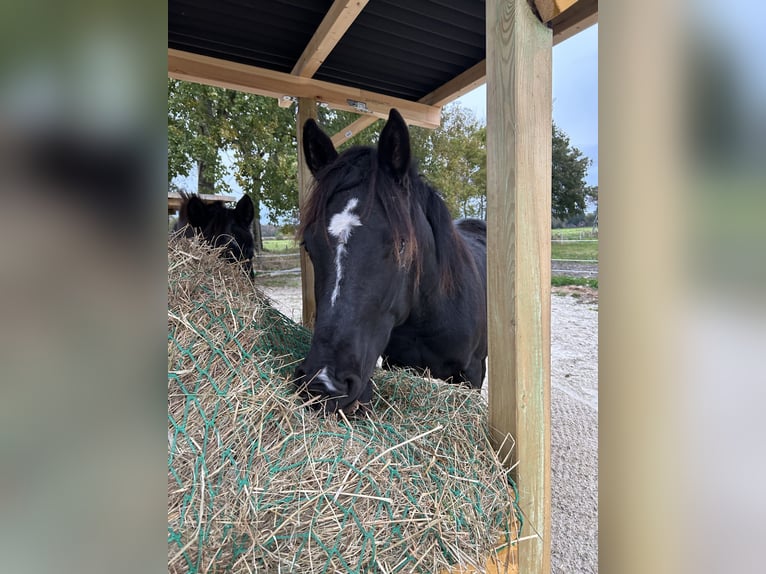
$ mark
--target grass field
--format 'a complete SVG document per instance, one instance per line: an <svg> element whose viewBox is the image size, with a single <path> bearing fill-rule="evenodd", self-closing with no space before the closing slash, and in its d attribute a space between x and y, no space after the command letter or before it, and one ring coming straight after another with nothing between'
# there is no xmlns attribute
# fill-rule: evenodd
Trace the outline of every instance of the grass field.
<svg viewBox="0 0 766 574"><path fill-rule="evenodd" d="M291 239L264 239L263 242L264 250L271 252L293 252L298 250L298 245L294 239L290 238Z"/></svg>
<svg viewBox="0 0 766 574"><path fill-rule="evenodd" d="M598 260L598 241L573 241L561 242L553 241L551 245L551 255L552 259L589 260Z"/></svg>
<svg viewBox="0 0 766 574"><path fill-rule="evenodd" d="M552 239L598 239L598 229L594 233L591 227L583 227L579 228L551 229L551 235Z"/></svg>

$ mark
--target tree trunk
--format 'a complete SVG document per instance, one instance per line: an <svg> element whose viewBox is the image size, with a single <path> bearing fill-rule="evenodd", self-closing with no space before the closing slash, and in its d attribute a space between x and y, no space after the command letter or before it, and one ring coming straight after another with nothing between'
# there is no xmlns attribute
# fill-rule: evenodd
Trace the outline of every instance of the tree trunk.
<svg viewBox="0 0 766 574"><path fill-rule="evenodd" d="M198 159L198 194L215 194L215 179L214 170L215 166L203 159ZM213 109L211 100L206 99L203 103L205 112L210 121L213 122ZM200 134L206 139L208 138L210 131L204 121L199 124Z"/></svg>
<svg viewBox="0 0 766 574"><path fill-rule="evenodd" d="M198 160L198 175L197 194L215 194L215 178L211 171L211 166L206 162L202 160Z"/></svg>
<svg viewBox="0 0 766 574"><path fill-rule="evenodd" d="M251 194L250 197L253 202L255 215L252 226L252 229L254 237L254 249L256 254L261 254L263 251L263 244L262 229L260 219L260 201L256 199L255 200Z"/></svg>

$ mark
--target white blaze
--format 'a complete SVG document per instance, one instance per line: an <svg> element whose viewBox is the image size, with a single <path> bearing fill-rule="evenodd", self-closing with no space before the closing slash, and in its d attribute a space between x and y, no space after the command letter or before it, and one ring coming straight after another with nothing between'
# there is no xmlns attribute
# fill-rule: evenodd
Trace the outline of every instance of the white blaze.
<svg viewBox="0 0 766 574"><path fill-rule="evenodd" d="M342 262L343 256L346 251L346 246L354 227L362 225L358 216L352 212L356 207L358 203L358 198L351 198L346 205L343 211L334 215L331 219L328 228L328 232L337 239L338 243L336 250L335 264L336 270L336 282L331 297L331 305L333 307L339 293L340 283L343 273Z"/></svg>
<svg viewBox="0 0 766 574"><path fill-rule="evenodd" d="M328 375L326 366L317 374L317 378L324 383L326 389L330 392L338 393L338 390L332 382Z"/></svg>

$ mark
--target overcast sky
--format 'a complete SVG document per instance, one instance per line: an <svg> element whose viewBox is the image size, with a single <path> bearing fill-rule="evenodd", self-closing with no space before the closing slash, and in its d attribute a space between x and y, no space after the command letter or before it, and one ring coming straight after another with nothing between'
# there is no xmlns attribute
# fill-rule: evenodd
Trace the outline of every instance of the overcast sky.
<svg viewBox="0 0 766 574"><path fill-rule="evenodd" d="M590 185L598 185L598 23L553 47L553 118L558 127L570 137L570 143L593 161L585 181ZM486 86L484 85L456 100L464 106L473 110L477 118L486 122Z"/></svg>

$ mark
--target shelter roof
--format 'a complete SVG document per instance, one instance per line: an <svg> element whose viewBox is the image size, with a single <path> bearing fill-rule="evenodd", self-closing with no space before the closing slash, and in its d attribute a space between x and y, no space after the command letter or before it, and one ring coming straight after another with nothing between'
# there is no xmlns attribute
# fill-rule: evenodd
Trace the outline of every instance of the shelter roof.
<svg viewBox="0 0 766 574"><path fill-rule="evenodd" d="M430 127L438 126L441 107L485 82L485 1L474 0L169 0L168 26L169 76L278 97L288 105L295 97L309 97L338 109L344 109L372 116L387 117L389 107L397 107L409 123ZM534 0L540 17L553 29L554 44L597 21L598 0Z"/></svg>

